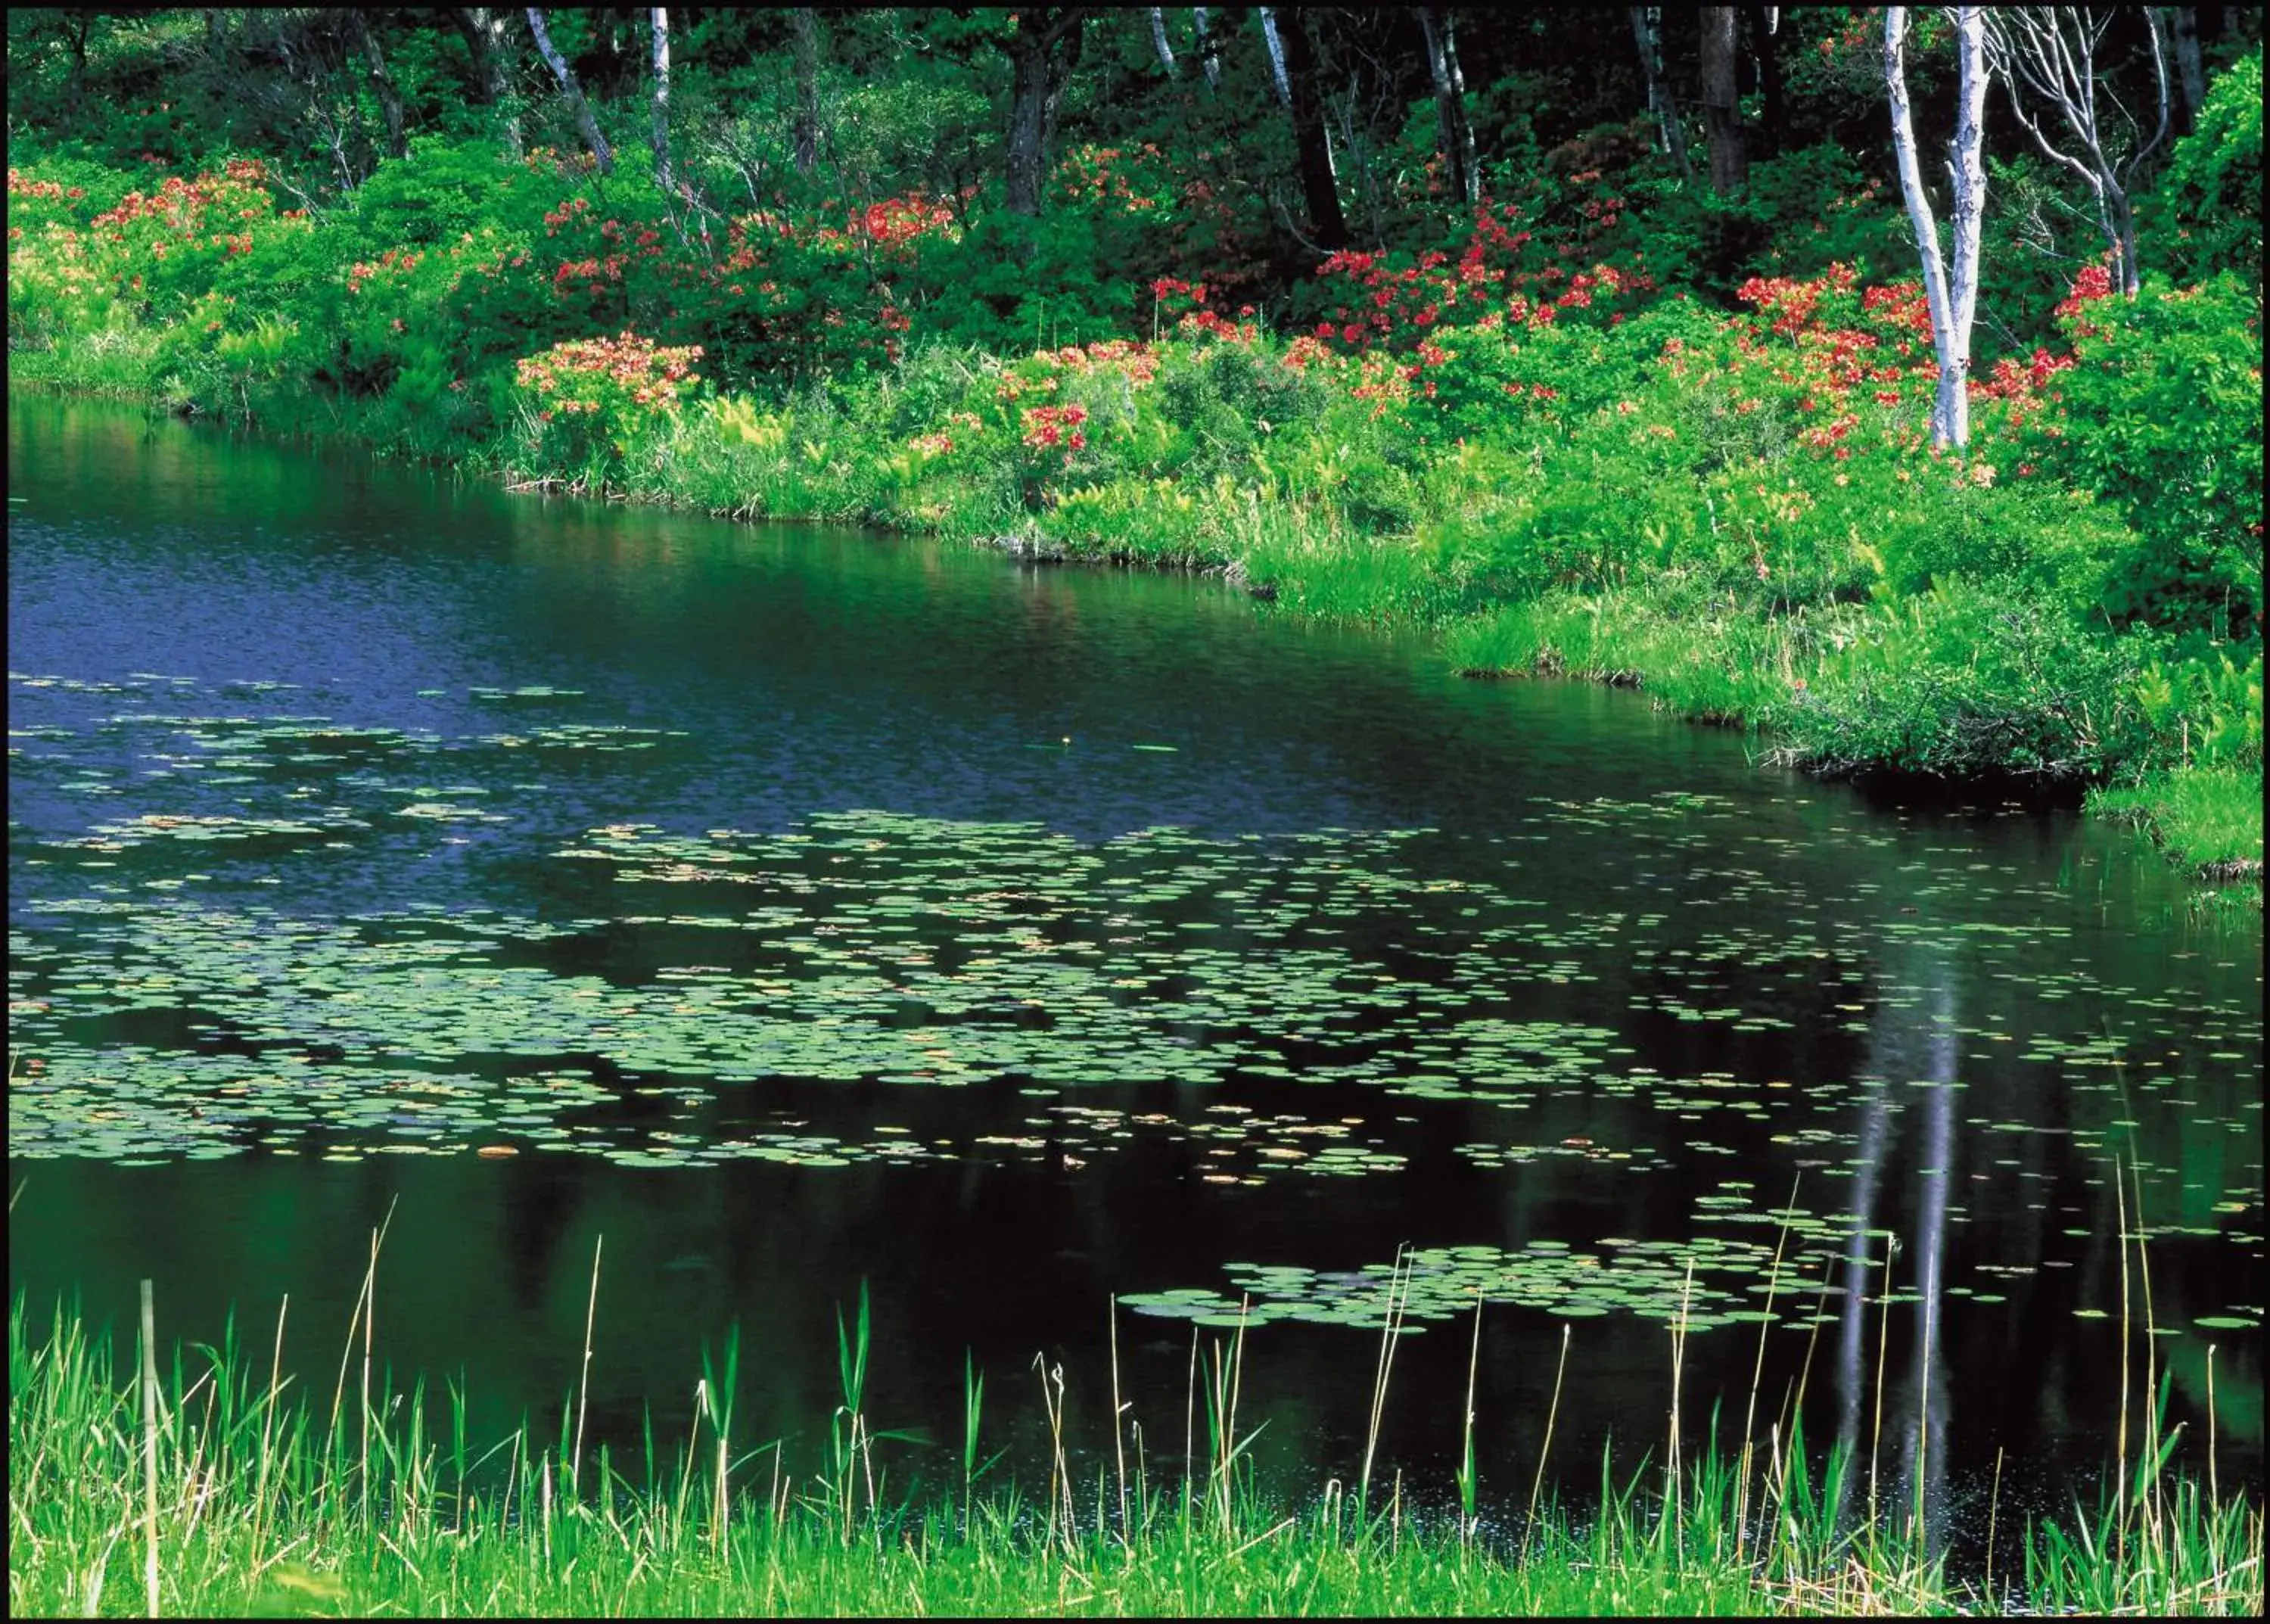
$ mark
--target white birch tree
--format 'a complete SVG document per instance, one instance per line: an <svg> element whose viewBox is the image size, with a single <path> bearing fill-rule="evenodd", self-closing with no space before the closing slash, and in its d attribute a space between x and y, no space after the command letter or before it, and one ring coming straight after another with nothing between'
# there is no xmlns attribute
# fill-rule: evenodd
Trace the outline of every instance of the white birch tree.
<svg viewBox="0 0 2270 1624"><path fill-rule="evenodd" d="M1628 8L1646 85L1649 106L1657 119L1662 152L1674 159L1682 180L1693 180L1693 173L1672 89L1665 77L1661 56L1661 6L1634 6Z"/></svg>
<svg viewBox="0 0 2270 1624"><path fill-rule="evenodd" d="M613 165L612 153L572 69L551 41L543 9L528 7L525 13L540 56L551 70L571 109L600 174L612 174Z"/></svg>
<svg viewBox="0 0 2270 1624"><path fill-rule="evenodd" d="M2147 12L2156 115L2150 137L2111 93L2097 56L2114 19L2114 8L2011 6L1991 9L1984 34L1991 64L2005 83L2014 115L2047 159L2079 177L2094 199L2101 227L2116 259L2116 281L2126 297L2135 298L2140 284L2136 229L2130 193L2139 168L2164 139L2170 127L2170 81L2157 11ZM2051 141L2040 115L2040 108L2050 109L2065 129L2066 145Z"/></svg>
<svg viewBox="0 0 2270 1624"><path fill-rule="evenodd" d="M1982 7L1958 7L1953 11L1959 64L1958 115L1952 152L1951 260L1942 256L1940 235L1920 170L1903 65L1908 7L1887 7L1884 70L1902 189L1916 239L1932 324L1940 378L1930 426L1934 445L1962 448L1969 436L1968 384L1986 183L1982 158L1984 108L1987 78Z"/></svg>
<svg viewBox="0 0 2270 1624"><path fill-rule="evenodd" d="M670 145L669 107L671 86L668 12L665 7L650 8L651 29L651 141L657 183L666 197L674 190Z"/></svg>
<svg viewBox="0 0 2270 1624"><path fill-rule="evenodd" d="M1218 54L1209 32L1207 7L1199 6L1191 8L1192 21L1201 69L1210 93L1218 93L1220 85L1220 70Z"/></svg>

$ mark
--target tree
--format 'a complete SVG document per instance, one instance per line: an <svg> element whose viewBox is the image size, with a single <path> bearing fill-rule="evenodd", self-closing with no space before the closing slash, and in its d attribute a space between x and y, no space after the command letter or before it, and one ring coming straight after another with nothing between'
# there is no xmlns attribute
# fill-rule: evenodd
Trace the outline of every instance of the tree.
<svg viewBox="0 0 2270 1624"><path fill-rule="evenodd" d="M2197 7L2177 6L2166 9L2178 70L2177 84L2182 92L2178 134L2188 135L2196 128L2198 115L2205 101L2206 92Z"/></svg>
<svg viewBox="0 0 2270 1624"><path fill-rule="evenodd" d="M2156 12L2148 13L2147 26L2157 117L2151 137L2140 139L2139 126L2105 85L2097 54L2114 18L2113 7L1993 7L1985 26L1986 52L1994 70L2002 78L2015 116L2047 158L2080 177L2095 199L2101 228L2116 257L2116 280L2125 296L2135 298L2140 284L2135 221L2130 190L2140 167L2166 137L2170 124L2170 78ZM2037 100L2053 110L2066 129L2070 152L2051 141L2029 102ZM2099 101L2110 104L2120 124L2108 128Z"/></svg>
<svg viewBox="0 0 2270 1624"><path fill-rule="evenodd" d="M1981 7L1961 7L1954 11L1959 68L1958 114L1953 149L1952 262L1943 259L1936 225L1920 174L1903 65L1907 7L1886 8L1884 69L1899 175L1922 266L1940 375L1931 425L1935 446L1966 446L1969 430L1967 386L1985 190L1982 156L1984 109L1987 76Z"/></svg>
<svg viewBox="0 0 2270 1624"><path fill-rule="evenodd" d="M1209 33L1207 7L1192 7L1192 20L1201 68L1210 93L1218 93L1220 83L1220 67L1218 52Z"/></svg>
<svg viewBox="0 0 2270 1624"><path fill-rule="evenodd" d="M1163 7L1153 6L1146 9L1154 49L1166 75L1171 79L1176 72L1176 61L1167 33Z"/></svg>
<svg viewBox="0 0 2270 1624"><path fill-rule="evenodd" d="M364 9L357 6L347 11L347 26L356 46L363 56L369 78L379 100L387 130L387 152L389 158L400 160L406 153L404 108L400 93L389 72L379 42Z"/></svg>
<svg viewBox="0 0 2270 1624"><path fill-rule="evenodd" d="M451 14L469 46L482 103L503 111L507 152L516 161L522 157L524 148L519 112L513 101L507 63L507 32L511 13L504 8L465 7L454 9Z"/></svg>
<svg viewBox="0 0 2270 1624"><path fill-rule="evenodd" d="M1421 26L1438 115L1439 148L1444 171L1456 195L1470 206L1480 200L1480 177L1474 136L1464 108L1465 85L1456 49L1453 19L1448 11L1421 5L1413 8Z"/></svg>
<svg viewBox="0 0 2270 1624"><path fill-rule="evenodd" d="M1663 72L1660 42L1660 6L1634 6L1628 8L1647 90L1649 106L1657 119L1661 151L1673 159L1682 179L1692 181L1693 174L1672 89Z"/></svg>
<svg viewBox="0 0 2270 1624"><path fill-rule="evenodd" d="M1066 83L1078 58L1087 7L1021 7L1010 14L1013 32L1006 46L1013 62L1012 106L1005 161L1006 206L1010 213L1035 219L1041 212L1047 149L1053 138L1057 115Z"/></svg>
<svg viewBox="0 0 2270 1624"><path fill-rule="evenodd" d="M651 139L657 184L666 196L673 191L671 158L668 108L670 91L670 72L668 14L666 7L651 8L651 51L652 70Z"/></svg>
<svg viewBox="0 0 2270 1624"><path fill-rule="evenodd" d="M818 159L820 124L818 88L819 25L815 9L797 6L790 11L796 102L791 122L791 159L799 174L809 177Z"/></svg>
<svg viewBox="0 0 2270 1624"><path fill-rule="evenodd" d="M1739 8L1732 6L1700 7L1700 98L1705 108L1711 189L1721 197L1736 196L1747 187L1747 141L1740 116L1737 77L1737 25Z"/></svg>
<svg viewBox="0 0 2270 1624"><path fill-rule="evenodd" d="M1757 61L1762 106L1762 147L1767 156L1778 155L1788 139L1788 113L1778 47L1781 7L1747 4L1743 8Z"/></svg>
<svg viewBox="0 0 2270 1624"><path fill-rule="evenodd" d="M599 126L573 70L551 42L543 10L529 7L525 13L539 53L560 85L601 174L612 174L612 152Z"/></svg>
<svg viewBox="0 0 2270 1624"><path fill-rule="evenodd" d="M1277 7L1260 7L1258 11L1278 94L1289 119L1294 139L1312 247L1328 252L1343 248L1348 239L1328 136L1315 89L1314 53L1304 26L1298 14L1280 20Z"/></svg>

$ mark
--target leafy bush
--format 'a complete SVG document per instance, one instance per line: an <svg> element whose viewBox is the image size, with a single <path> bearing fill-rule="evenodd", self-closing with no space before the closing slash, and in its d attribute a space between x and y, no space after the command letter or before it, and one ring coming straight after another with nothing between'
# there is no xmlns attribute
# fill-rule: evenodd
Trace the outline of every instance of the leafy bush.
<svg viewBox="0 0 2270 1624"><path fill-rule="evenodd" d="M1926 596L1876 608L1850 645L1822 658L1806 686L1776 716L1784 741L1772 753L1778 760L1835 773L1889 772L1945 776L2009 775L2054 782L2102 780L2133 726L2134 650L2088 634L2063 609L2036 596L1964 584L1942 586Z"/></svg>
<svg viewBox="0 0 2270 1624"><path fill-rule="evenodd" d="M2132 772L2177 766L2261 764L2264 723L2263 651L2258 641L2242 661L2221 647L2197 648L2149 658L2136 676L2133 692L2143 736L2133 753Z"/></svg>
<svg viewBox="0 0 2270 1624"><path fill-rule="evenodd" d="M381 165L348 199L342 224L352 234L355 258L375 258L386 251L449 242L485 226L523 239L539 231L538 218L556 203L561 183L540 168L508 161L493 140L452 143L429 137L412 142L404 160Z"/></svg>
<svg viewBox="0 0 2270 1624"><path fill-rule="evenodd" d="M2066 319L2073 337L2076 364L2058 374L2056 394L2063 403L2062 432L2044 443L2043 462L2073 486L2098 491L2124 511L2138 542L2117 564L2110 608L2122 620L2213 629L2226 639L2244 641L2260 620L2262 591L2263 431L2259 297L2227 273L2197 288L2176 289L2154 277L2135 300L2076 300Z"/></svg>
<svg viewBox="0 0 2270 1624"><path fill-rule="evenodd" d="M2262 273L2262 49L2259 44L2216 78L2200 111L2195 130L2177 143L2156 189L2142 204L2143 224L2150 238L2146 263L2164 261L2176 278L2188 280L2226 270L2237 273L2259 293Z"/></svg>

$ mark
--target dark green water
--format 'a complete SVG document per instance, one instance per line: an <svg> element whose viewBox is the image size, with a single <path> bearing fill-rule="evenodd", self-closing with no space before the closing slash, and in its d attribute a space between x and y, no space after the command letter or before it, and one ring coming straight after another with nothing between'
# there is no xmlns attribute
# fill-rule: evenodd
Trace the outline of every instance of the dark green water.
<svg viewBox="0 0 2270 1624"><path fill-rule="evenodd" d="M1294 624L1207 582L1039 567L944 545L515 498L351 457L231 441L103 405L10 402L11 1283L35 1309L75 1288L96 1319L128 1323L136 1279L154 1277L162 1330L212 1340L232 1304L262 1349L288 1291L287 1358L325 1385L381 1220L376 1346L395 1371L464 1376L480 1437L572 1389L600 1237L592 1426L627 1442L649 1403L664 1440L681 1435L705 1346L741 1327L743 1437L784 1435L791 1471L816 1466L835 1394L835 1311L869 1281L875 1305L874 1423L929 1431L896 1471L955 1471L964 1350L989 1374L988 1427L1011 1445L1038 1439L1036 1353L1065 1365L1074 1444L1109 1451L1109 1297L1119 1294L1122 1379L1153 1461L1180 1457L1190 1346L1250 1299L1243 1420L1270 1419L1258 1452L1294 1484L1354 1473L1369 1412L1386 1272L1400 1247L1418 1249L1384 1444L1421 1495L1448 1494L1476 1292L1486 1299L1477 1424L1486 1497L1525 1498L1565 1330L1570 1351L1554 1474L1583 1491L1612 1432L1628 1468L1666 1432L1673 1318L1691 1319L1681 1406L1692 1450L1717 1398L1736 1440L1767 1312L1760 1427L1802 1394L1809 1435L1870 1444L1881 1368L1884 1471L1922 1470L1956 1513L2000 1451L2036 1494L2111 1456L2120 1364L2113 1159L2137 1164L2159 1352L2191 1462L2204 1465L2210 1342L2222 1478L2260 1480L2263 965L2259 924L2200 922L2155 857L2064 811L1894 805L1751 767L1740 737L1664 720L1638 695L1576 686L1462 682L1416 641Z"/></svg>

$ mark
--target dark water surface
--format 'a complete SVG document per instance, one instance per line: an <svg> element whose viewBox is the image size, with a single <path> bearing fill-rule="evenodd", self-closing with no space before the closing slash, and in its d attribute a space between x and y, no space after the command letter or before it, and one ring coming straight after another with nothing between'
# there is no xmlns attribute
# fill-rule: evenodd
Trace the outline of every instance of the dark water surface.
<svg viewBox="0 0 2270 1624"><path fill-rule="evenodd" d="M1250 1301L1241 1420L1287 1482L1315 1487L1359 1464L1392 1260L1415 1248L1384 1445L1421 1498L1449 1493L1476 1292L1486 1299L1476 1410L1485 1497L1524 1500L1567 1332L1554 1475L1581 1494L1612 1432L1628 1471L1667 1433L1674 1319L1691 1320L1680 1395L1688 1449L1740 1436L1767 1310L1758 1431L1802 1398L1809 1436L1871 1446L1881 1368L1883 1471L1923 1470L1955 1506L1996 1460L2039 1494L2111 1457L2121 1345L2114 1159L2137 1167L2158 1352L2191 1462L2204 1466L2210 1342L2222 1478L2259 1481L2262 1444L2262 953L2259 923L2200 920L2154 856L2065 811L1899 806L1750 766L1740 737L1664 720L1638 695L1573 685L1463 682L1415 641L1297 625L1207 582L1033 567L952 546L511 497L342 455L234 442L104 405L10 402L10 1279L39 1316L60 1292L120 1326L145 1274L172 1334L216 1339L229 1308L263 1350L288 1291L287 1360L324 1386L382 1217L376 1345L395 1372L465 1376L478 1439L555 1407L576 1380L594 1249L604 1235L590 1403L598 1435L681 1436L705 1346L741 1328L740 1436L783 1436L790 1471L816 1468L836 1394L835 1312L870 1283L877 1335L871 1416L938 1441L895 1447L898 1473L957 1472L964 1350L988 1373L988 1433L1029 1450L1041 1436L1035 1355L1064 1362L1073 1443L1108 1456L1112 1293L1124 1390L1150 1461L1180 1461L1193 1328L1208 1346Z"/></svg>

